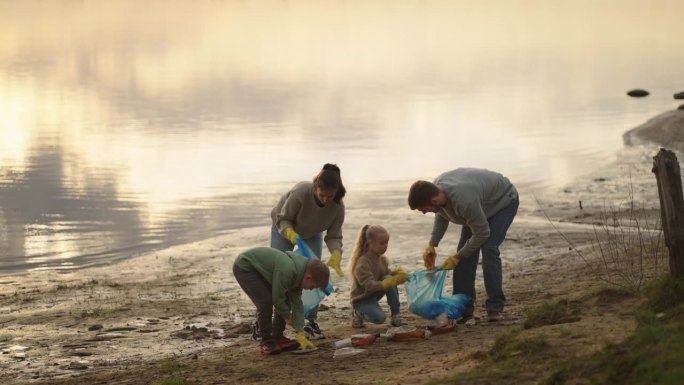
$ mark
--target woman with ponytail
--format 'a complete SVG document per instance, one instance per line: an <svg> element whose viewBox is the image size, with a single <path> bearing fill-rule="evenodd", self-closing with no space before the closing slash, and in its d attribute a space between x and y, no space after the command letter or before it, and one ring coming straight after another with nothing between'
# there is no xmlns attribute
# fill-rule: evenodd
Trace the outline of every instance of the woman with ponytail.
<svg viewBox="0 0 684 385"><path fill-rule="evenodd" d="M314 177L312 182L305 181L298 183L289 191L283 195L271 212L272 221L271 242L271 247L284 251L292 251L298 239L303 240L311 249L317 258L321 259L322 251L322 242L325 242L331 255L326 264L341 277L344 275L340 267L343 242L342 229L345 213L345 207L343 201L346 191L342 182L340 169L337 165L328 163L324 165L320 172ZM311 339L325 338L316 321L317 317L317 309L313 309L306 317L305 331Z"/></svg>

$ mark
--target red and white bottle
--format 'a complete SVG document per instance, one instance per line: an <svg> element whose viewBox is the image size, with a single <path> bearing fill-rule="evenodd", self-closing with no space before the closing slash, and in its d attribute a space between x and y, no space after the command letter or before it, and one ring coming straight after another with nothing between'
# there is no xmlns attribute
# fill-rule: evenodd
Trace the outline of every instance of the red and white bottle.
<svg viewBox="0 0 684 385"><path fill-rule="evenodd" d="M379 334L355 334L348 338L341 340L335 342L334 344L335 348L339 348L351 346L357 347L370 345L374 343L379 336Z"/></svg>

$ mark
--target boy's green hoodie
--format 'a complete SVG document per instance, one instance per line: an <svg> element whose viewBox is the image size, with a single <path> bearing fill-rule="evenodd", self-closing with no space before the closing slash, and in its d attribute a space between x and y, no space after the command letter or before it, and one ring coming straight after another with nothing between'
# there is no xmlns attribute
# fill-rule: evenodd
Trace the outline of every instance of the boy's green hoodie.
<svg viewBox="0 0 684 385"><path fill-rule="evenodd" d="M302 283L308 262L305 257L289 251L285 252L267 247L257 247L241 253L236 260L236 265L242 269L254 271L264 278L272 287L272 297L275 310L283 319L288 320L291 312L293 326L296 332L303 332L304 320L302 298Z"/></svg>

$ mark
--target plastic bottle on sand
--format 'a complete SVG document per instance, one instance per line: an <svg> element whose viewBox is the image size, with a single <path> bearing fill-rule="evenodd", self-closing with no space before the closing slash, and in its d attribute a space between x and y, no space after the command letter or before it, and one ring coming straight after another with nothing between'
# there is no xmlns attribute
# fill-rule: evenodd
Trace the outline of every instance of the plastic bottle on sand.
<svg viewBox="0 0 684 385"><path fill-rule="evenodd" d="M334 344L335 348L339 348L351 346L357 347L370 345L374 343L377 338L378 338L379 334L357 334L353 335L349 338L337 341Z"/></svg>

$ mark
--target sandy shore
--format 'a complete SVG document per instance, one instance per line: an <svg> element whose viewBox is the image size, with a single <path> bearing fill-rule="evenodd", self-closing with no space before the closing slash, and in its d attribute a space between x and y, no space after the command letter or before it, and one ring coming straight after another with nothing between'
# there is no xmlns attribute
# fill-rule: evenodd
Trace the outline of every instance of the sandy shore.
<svg viewBox="0 0 684 385"><path fill-rule="evenodd" d="M40 272L0 278L0 382L5 383L82 383L80 378L101 373L123 372L174 357L200 357L220 355L232 365L216 378L239 378L239 364L227 357L247 357L241 369L246 370L258 356L256 344L247 337L254 309L233 278L231 268L234 257L244 249L269 243L269 228L264 226L238 230L216 238L150 253L110 266L91 268L70 273ZM509 300L507 311L508 320L495 326L483 322L461 333L458 340L474 348L492 341L493 329L519 323L525 309L549 298L565 296L588 286L581 273L583 262L569 250L565 236L586 247L592 226L606 208L628 201L630 194L648 210L658 211L658 192L651 166L660 143L676 150L681 163L681 152L684 148L684 110L665 113L624 135L631 144L619 151L615 162L595 170L566 187L551 191L521 190L521 208L503 247L505 286ZM346 255L350 253L359 228L368 223L383 224L391 234L388 256L394 264L413 270L421 267L420 254L429 236L433 217L409 211L405 201L409 181L381 191L363 191L347 201L347 217L344 227ZM349 279L334 276L335 293L327 298L319 315L321 325L328 337L322 345L355 332L349 326ZM426 378L426 374L397 358L396 364L403 368L394 378L410 384L412 379ZM438 259L454 248L458 238L452 225L438 251ZM331 383L365 383L348 380L350 368L329 374ZM331 352L321 349L317 356L307 355L307 362L325 364L331 360ZM430 352L440 349L433 344L413 345L412 352ZM596 335L608 342L621 337L596 328ZM483 300L481 275L478 271L478 313ZM149 383L142 380L112 382L112 374L107 383ZM418 325L425 321L407 314L412 323ZM372 204L354 205L362 199L372 199ZM253 382L270 383L267 376ZM378 353L374 357L388 359L385 355ZM453 369L453 364L436 373ZM250 383L251 379L242 378L241 383ZM402 290L404 309L407 301ZM388 325L372 329L380 331Z"/></svg>

